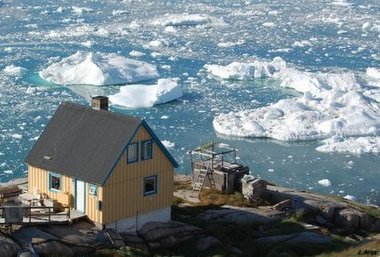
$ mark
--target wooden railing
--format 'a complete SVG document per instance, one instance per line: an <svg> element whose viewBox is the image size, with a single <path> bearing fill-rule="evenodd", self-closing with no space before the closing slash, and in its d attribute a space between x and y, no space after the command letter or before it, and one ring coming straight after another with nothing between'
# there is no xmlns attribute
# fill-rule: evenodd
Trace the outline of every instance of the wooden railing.
<svg viewBox="0 0 380 257"><path fill-rule="evenodd" d="M41 223L64 222L70 220L70 207L60 207L58 208L64 211L58 212L53 211L58 207L36 206L19 206L16 205L12 206L0 206L0 214L1 212L0 224L10 224Z"/></svg>

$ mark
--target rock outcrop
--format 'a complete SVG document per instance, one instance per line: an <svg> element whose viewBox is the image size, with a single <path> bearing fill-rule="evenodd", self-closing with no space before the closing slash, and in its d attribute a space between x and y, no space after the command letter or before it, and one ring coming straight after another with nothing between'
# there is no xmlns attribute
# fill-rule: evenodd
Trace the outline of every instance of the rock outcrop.
<svg viewBox="0 0 380 257"><path fill-rule="evenodd" d="M139 232L141 236L149 246L149 247L153 249L160 248L166 248L171 247L185 241L202 237L204 233L201 229L192 225L174 221L165 223L161 222L153 222L145 224Z"/></svg>

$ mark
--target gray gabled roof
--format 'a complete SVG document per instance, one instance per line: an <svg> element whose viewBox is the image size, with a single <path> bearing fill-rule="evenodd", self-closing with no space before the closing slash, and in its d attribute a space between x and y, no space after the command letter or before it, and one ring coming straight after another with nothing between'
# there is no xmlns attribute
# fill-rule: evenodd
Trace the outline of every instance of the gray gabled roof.
<svg viewBox="0 0 380 257"><path fill-rule="evenodd" d="M109 111L102 110L98 111L73 103L64 102L60 105L27 157L26 162L31 165L44 169L73 177L89 182L103 185L112 171L114 166L120 157L128 143L134 135L140 125L147 125L144 121L139 118L117 114Z"/></svg>

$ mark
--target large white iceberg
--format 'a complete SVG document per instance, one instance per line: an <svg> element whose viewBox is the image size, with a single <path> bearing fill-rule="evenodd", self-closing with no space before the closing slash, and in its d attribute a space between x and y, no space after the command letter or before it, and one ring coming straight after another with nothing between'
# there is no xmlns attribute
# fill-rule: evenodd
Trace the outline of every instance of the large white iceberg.
<svg viewBox="0 0 380 257"><path fill-rule="evenodd" d="M159 76L156 66L142 61L139 61L123 57L113 53L87 53L78 51L77 53L61 60L60 62L53 64L47 68L39 72L39 75L46 80L57 84L68 85L88 84L91 85L103 85L118 84L133 83L146 80L154 79Z"/></svg>
<svg viewBox="0 0 380 257"><path fill-rule="evenodd" d="M233 62L227 66L219 65L206 65L204 66L207 71L213 75L224 79L247 80L251 80L255 78L266 77L273 77L274 73L286 67L286 62L282 59L277 57L271 62L256 61L248 63L237 62Z"/></svg>
<svg viewBox="0 0 380 257"><path fill-rule="evenodd" d="M282 64L272 71L274 72L265 73L265 76L277 78L281 81L281 86L292 88L302 93L304 96L284 99L265 107L221 114L215 117L213 121L214 128L218 133L231 136L248 137L265 137L288 141L323 139L335 136L347 137L366 136L375 136L380 135L380 105L374 98L368 97L368 90L353 73L342 72L338 73L316 73L300 71ZM270 62L256 63L253 67L272 67ZM236 76L232 74L226 77L243 78L238 71ZM320 149L335 151L335 147L318 148ZM379 89L371 89L371 96L377 95L374 91ZM372 147L371 153L375 151L376 147ZM250 72L251 77L255 77L254 73ZM209 69L215 76L217 74ZM226 65L226 71L230 70Z"/></svg>
<svg viewBox="0 0 380 257"><path fill-rule="evenodd" d="M110 104L122 106L130 108L147 107L151 107L155 105L164 103L172 101L183 96L183 92L181 87L177 84L177 79L159 79L156 85L130 85L122 86L119 93L109 96Z"/></svg>

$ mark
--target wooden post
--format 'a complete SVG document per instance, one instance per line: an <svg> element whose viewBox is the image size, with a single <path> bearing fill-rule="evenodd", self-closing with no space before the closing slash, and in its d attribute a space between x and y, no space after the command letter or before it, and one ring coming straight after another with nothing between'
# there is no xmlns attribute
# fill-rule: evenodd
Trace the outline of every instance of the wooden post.
<svg viewBox="0 0 380 257"><path fill-rule="evenodd" d="M68 218L70 221L70 206L68 209Z"/></svg>
<svg viewBox="0 0 380 257"><path fill-rule="evenodd" d="M50 224L51 220L51 207L48 207L48 221Z"/></svg>
<svg viewBox="0 0 380 257"><path fill-rule="evenodd" d="M29 213L28 211L29 215L29 223L31 223L31 219L32 213L31 208L33 207L28 207L29 209Z"/></svg>

